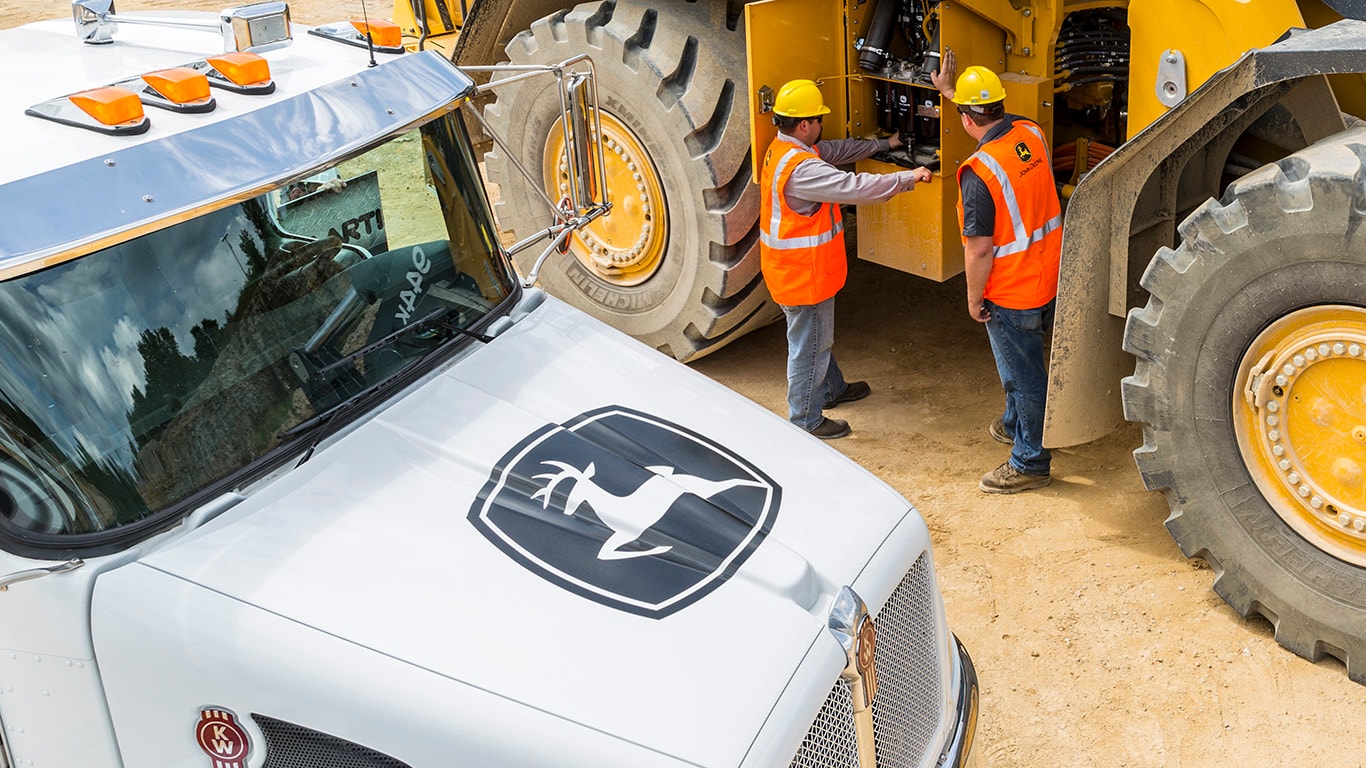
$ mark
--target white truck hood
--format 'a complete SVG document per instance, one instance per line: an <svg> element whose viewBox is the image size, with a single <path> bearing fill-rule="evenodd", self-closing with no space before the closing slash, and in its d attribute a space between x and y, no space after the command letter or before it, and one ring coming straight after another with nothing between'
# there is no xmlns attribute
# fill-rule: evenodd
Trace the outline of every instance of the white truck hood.
<svg viewBox="0 0 1366 768"><path fill-rule="evenodd" d="M324 445L301 467L287 471L221 516L128 567L155 570L409 664L660 752L703 765L738 764L813 642L825 642L825 615L834 591L854 580L908 509L905 501L862 469L738 394L549 299L498 338L420 385L374 417ZM176 621L177 607L165 606L166 621Z"/></svg>

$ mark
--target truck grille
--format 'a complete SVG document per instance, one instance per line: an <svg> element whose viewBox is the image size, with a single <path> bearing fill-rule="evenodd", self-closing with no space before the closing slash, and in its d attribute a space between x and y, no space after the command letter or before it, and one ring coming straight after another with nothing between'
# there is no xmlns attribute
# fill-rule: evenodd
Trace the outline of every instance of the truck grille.
<svg viewBox="0 0 1366 768"><path fill-rule="evenodd" d="M935 623L932 582L927 552L919 557L876 618L877 634L876 656L878 688L873 710L879 768L915 768L921 765L942 718L942 697L939 690L941 661L937 642L939 630ZM858 768L851 696L847 685L840 679L834 686L791 764L792 768Z"/></svg>
<svg viewBox="0 0 1366 768"><path fill-rule="evenodd" d="M266 761L263 768L410 768L407 764L384 754L343 739L288 722L254 713L252 717L266 738Z"/></svg>

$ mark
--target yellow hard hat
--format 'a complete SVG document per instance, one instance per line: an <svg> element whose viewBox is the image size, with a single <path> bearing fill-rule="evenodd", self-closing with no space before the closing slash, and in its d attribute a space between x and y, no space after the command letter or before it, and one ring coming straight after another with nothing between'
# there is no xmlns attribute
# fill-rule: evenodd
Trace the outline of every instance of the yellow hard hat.
<svg viewBox="0 0 1366 768"><path fill-rule="evenodd" d="M991 70L982 66L969 66L958 78L952 100L956 104L968 106L984 105L1004 101L1006 94L1000 78Z"/></svg>
<svg viewBox="0 0 1366 768"><path fill-rule="evenodd" d="M828 114L831 110L824 105L821 92L814 81L807 79L799 79L787 82L780 89L775 99L773 111L777 116L799 118L808 118Z"/></svg>

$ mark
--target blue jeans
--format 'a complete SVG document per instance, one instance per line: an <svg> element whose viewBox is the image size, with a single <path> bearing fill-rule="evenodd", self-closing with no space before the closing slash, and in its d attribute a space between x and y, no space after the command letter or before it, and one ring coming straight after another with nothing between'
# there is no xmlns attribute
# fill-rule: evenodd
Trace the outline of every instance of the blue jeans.
<svg viewBox="0 0 1366 768"><path fill-rule="evenodd" d="M788 355L787 366L789 421L804 429L814 428L823 421L823 404L843 393L846 383L832 353L834 334L834 297L814 305L798 306L782 306L787 325Z"/></svg>
<svg viewBox="0 0 1366 768"><path fill-rule="evenodd" d="M1047 389L1047 368L1044 353L1044 332L1052 324L1056 300L1052 300L1042 307L1028 310L1007 309L987 301L990 317L986 325L999 376L1006 395L1006 401L1003 419L1006 432L1014 437L1009 463L1016 471L1031 475L1041 475L1050 473L1051 454L1041 445Z"/></svg>

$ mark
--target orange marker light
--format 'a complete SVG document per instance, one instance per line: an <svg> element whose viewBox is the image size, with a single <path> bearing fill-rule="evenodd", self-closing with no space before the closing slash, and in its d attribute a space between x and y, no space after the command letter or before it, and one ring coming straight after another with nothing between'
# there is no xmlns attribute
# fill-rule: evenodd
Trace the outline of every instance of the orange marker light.
<svg viewBox="0 0 1366 768"><path fill-rule="evenodd" d="M372 42L377 46L395 48L402 46L401 28L396 24L387 20L373 19L368 21L352 19L351 24L363 35L370 34Z"/></svg>
<svg viewBox="0 0 1366 768"><path fill-rule="evenodd" d="M235 52L207 58L207 62L228 80L238 86L246 86L268 82L270 78L269 64L261 55L247 52Z"/></svg>
<svg viewBox="0 0 1366 768"><path fill-rule="evenodd" d="M209 98L210 88L207 76L185 66L143 74L142 79L163 97L177 104L185 104Z"/></svg>
<svg viewBox="0 0 1366 768"><path fill-rule="evenodd" d="M127 89L111 86L107 86L73 94L68 97L71 102L103 125L112 126L138 121L144 118L144 110L141 102L135 93Z"/></svg>

